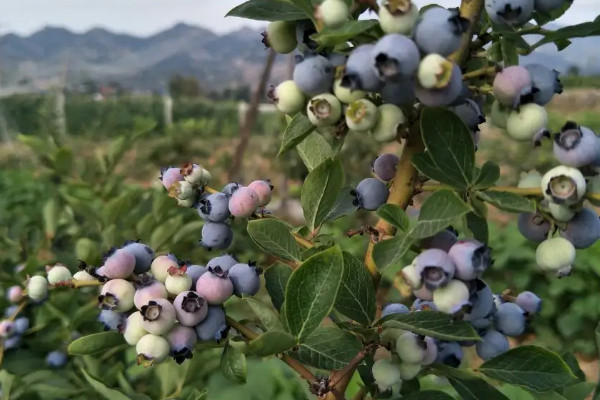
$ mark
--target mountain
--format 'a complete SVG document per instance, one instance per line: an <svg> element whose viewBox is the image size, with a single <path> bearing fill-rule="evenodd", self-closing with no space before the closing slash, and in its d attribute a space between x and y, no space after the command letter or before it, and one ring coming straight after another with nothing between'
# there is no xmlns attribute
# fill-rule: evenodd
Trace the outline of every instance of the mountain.
<svg viewBox="0 0 600 400"><path fill-rule="evenodd" d="M0 36L0 73L3 87L19 88L19 82L27 81L42 88L66 75L69 84L77 84L89 79L99 82L115 81L128 88L142 91L163 90L170 77L177 73L197 77L205 90L220 90L241 85L253 85L258 81L266 55L259 32L248 28L220 36L200 27L180 23L167 30L148 37L139 37L115 33L98 28L79 34L60 27L47 27L27 37L11 34ZM543 46L533 54L522 59L526 63L541 63L565 73L574 65L584 74L600 74L600 62L597 50L600 46L600 36L573 40L573 44L563 51L558 53L552 44ZM287 75L287 57L278 56L271 77L272 82L282 81ZM535 36L528 36L528 40L535 41Z"/></svg>
<svg viewBox="0 0 600 400"><path fill-rule="evenodd" d="M66 73L69 84L76 84L89 79L100 82L116 81L129 88L139 90L162 90L171 76L178 73L197 77L205 90L217 90L258 82L267 54L258 31L246 28L224 35L219 35L199 27L180 23L169 29L149 37L138 37L115 33L99 28L78 34L63 28L47 27L27 37L11 34L0 36L0 70L3 86L13 86L24 80L32 82L54 81ZM270 78L274 82L285 79L287 67L285 57L279 55Z"/></svg>

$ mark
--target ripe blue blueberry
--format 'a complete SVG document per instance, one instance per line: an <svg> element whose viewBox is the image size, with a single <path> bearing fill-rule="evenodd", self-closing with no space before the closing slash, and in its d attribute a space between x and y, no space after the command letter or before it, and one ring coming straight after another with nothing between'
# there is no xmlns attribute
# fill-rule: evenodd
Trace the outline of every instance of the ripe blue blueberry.
<svg viewBox="0 0 600 400"><path fill-rule="evenodd" d="M540 243L546 239L551 229L551 226L548 220L544 219L538 212L534 213L521 213L518 217L518 228L521 234L527 239L536 243Z"/></svg>
<svg viewBox="0 0 600 400"><path fill-rule="evenodd" d="M526 312L531 315L539 313L541 310L542 305L542 301L537 295L529 291L525 291L520 293L516 298L515 303L519 306Z"/></svg>
<svg viewBox="0 0 600 400"><path fill-rule="evenodd" d="M170 331L170 330L174 325L176 321L176 317L175 308L168 299L156 299L150 301L140 309L143 318L143 322L142 324L145 330L150 333L156 335L162 335Z"/></svg>
<svg viewBox="0 0 600 400"><path fill-rule="evenodd" d="M176 324L169 333L167 337L170 347L170 354L175 360L179 364L183 363L186 359L191 359L193 350L198 339L194 329L184 325Z"/></svg>
<svg viewBox="0 0 600 400"><path fill-rule="evenodd" d="M524 332L526 325L525 311L521 307L514 303L506 302L499 306L494 316L495 328L497 330L505 335L513 337L521 335Z"/></svg>
<svg viewBox="0 0 600 400"><path fill-rule="evenodd" d="M139 283L134 295L134 303L136 308L140 309L150 301L156 299L160 298L165 299L168 297L168 293L164 283L162 282L150 279L142 279Z"/></svg>
<svg viewBox="0 0 600 400"><path fill-rule="evenodd" d="M102 324L105 330L110 331L120 331L123 325L124 319L124 314L110 310L105 309L100 312L98 317L98 321Z"/></svg>
<svg viewBox="0 0 600 400"><path fill-rule="evenodd" d="M399 303L390 303L385 306L382 310L381 318L382 316L382 318L386 316L386 315L395 314L405 314L409 313L409 311L408 307L403 304Z"/></svg>
<svg viewBox="0 0 600 400"><path fill-rule="evenodd" d="M445 342L441 341L437 343L437 353L436 362L442 364L455 368L459 367L462 361L463 357L463 352L462 348L460 344L456 342Z"/></svg>
<svg viewBox="0 0 600 400"><path fill-rule="evenodd" d="M563 87L558 77L559 73L555 70L552 70L540 64L532 64L524 66L530 72L532 83L532 101L542 106L548 104L555 94L559 94L563 92Z"/></svg>
<svg viewBox="0 0 600 400"><path fill-rule="evenodd" d="M457 278L465 281L475 279L481 276L492 263L491 256L491 249L484 244L472 239L461 240L454 244L448 253L456 268L455 274Z"/></svg>
<svg viewBox="0 0 600 400"><path fill-rule="evenodd" d="M200 245L209 251L213 249L225 249L229 247L233 240L233 232L230 226L224 223L207 222L202 229L202 238L200 242Z"/></svg>
<svg viewBox="0 0 600 400"><path fill-rule="evenodd" d="M215 257L208 261L206 268L211 268L215 271L218 266L222 271L228 271L232 267L237 264L238 264L238 260L234 256L230 254L223 254L223 255Z"/></svg>
<svg viewBox="0 0 600 400"><path fill-rule="evenodd" d="M419 65L420 57L419 50L413 41L409 38L400 34L387 34L378 41L372 51L374 62L373 66L376 74L380 80L396 82L414 76Z"/></svg>
<svg viewBox="0 0 600 400"><path fill-rule="evenodd" d="M456 104L450 106L450 110L452 110L463 122L470 130L475 131L479 131L479 125L485 122L486 120L480 109L479 105L474 100L468 99L462 99Z"/></svg>
<svg viewBox="0 0 600 400"><path fill-rule="evenodd" d="M22 336L20 335L15 335L4 340L4 348L5 350L9 350L18 348L21 344L22 340ZM1 391L0 394L1 396Z"/></svg>
<svg viewBox="0 0 600 400"><path fill-rule="evenodd" d="M416 273L421 275L423 283L428 289L433 290L446 285L452 280L455 274L455 266L452 260L445 251L438 249L427 249L417 256L414 262Z"/></svg>
<svg viewBox="0 0 600 400"><path fill-rule="evenodd" d="M534 7L536 11L548 13L560 7L564 4L568 3L572 3L573 0L534 0Z"/></svg>
<svg viewBox="0 0 600 400"><path fill-rule="evenodd" d="M531 19L534 7L534 0L485 0L485 8L491 21L498 24L507 24L513 26L523 25Z"/></svg>
<svg viewBox="0 0 600 400"><path fill-rule="evenodd" d="M436 53L444 56L448 56L459 48L463 34L468 30L470 23L468 19L461 17L458 9L447 9L440 7L431 7L422 13L414 29L414 39L421 52L427 54Z"/></svg>
<svg viewBox="0 0 600 400"><path fill-rule="evenodd" d="M319 55L310 55L302 60L301 56L295 67L293 73L293 79L298 88L307 95L315 95L327 92L331 89L334 78L334 69L331 63L326 57Z"/></svg>
<svg viewBox="0 0 600 400"><path fill-rule="evenodd" d="M64 352L60 351L53 351L49 353L48 353L46 357L45 361L48 366L52 368L61 368L67 363L68 359L67 355Z"/></svg>
<svg viewBox="0 0 600 400"><path fill-rule="evenodd" d="M123 279L129 277L134 271L136 264L136 257L130 252L123 249L112 249L105 258L102 268L102 272L104 276L113 279Z"/></svg>
<svg viewBox="0 0 600 400"><path fill-rule="evenodd" d="M360 207L370 211L375 211L386 202L389 195L389 190L385 183L375 178L365 178L357 186L354 192L357 203Z"/></svg>
<svg viewBox="0 0 600 400"><path fill-rule="evenodd" d="M380 89L382 100L387 103L398 106L413 105L416 99L414 79L403 79L397 82L388 82Z"/></svg>
<svg viewBox="0 0 600 400"><path fill-rule="evenodd" d="M233 285L234 294L239 297L243 295L253 296L260 290L260 280L259 276L262 270L251 263L250 264L238 263L229 269L229 277Z"/></svg>
<svg viewBox="0 0 600 400"><path fill-rule="evenodd" d="M593 245L600 237L600 220L598 215L592 208L584 208L568 222L565 230L561 230L561 236L571 242L576 249L584 249Z"/></svg>
<svg viewBox="0 0 600 400"><path fill-rule="evenodd" d="M412 303L411 308L414 311L426 311L428 310L437 311L437 307L433 301L429 300L424 300L420 298L418 298ZM433 300L433 295L432 298Z"/></svg>
<svg viewBox="0 0 600 400"><path fill-rule="evenodd" d="M196 325L206 318L208 310L208 302L196 292L194 291L181 292L174 300L173 304L176 314L177 319L180 324L187 326L194 326Z"/></svg>
<svg viewBox="0 0 600 400"><path fill-rule="evenodd" d="M476 343L476 351L478 356L485 361L493 358L509 350L509 344L507 339L505 335L495 330L487 330L482 336L482 340Z"/></svg>
<svg viewBox="0 0 600 400"><path fill-rule="evenodd" d="M134 346L138 343L140 339L148 333L145 329L143 323L143 317L140 311L136 311L130 315L124 322L124 328L121 329L125 340L129 345Z"/></svg>
<svg viewBox="0 0 600 400"><path fill-rule="evenodd" d="M391 181L395 177L397 165L399 161L399 157L392 153L387 153L378 156L373 163L372 171L374 172L377 177L384 181Z"/></svg>
<svg viewBox="0 0 600 400"><path fill-rule="evenodd" d="M29 328L30 327L30 323L29 318L25 317L20 317L16 319L15 319L14 323L15 333L21 335L25 333Z"/></svg>
<svg viewBox="0 0 600 400"><path fill-rule="evenodd" d="M208 272L202 275L198 280L196 286L196 292L201 296L207 300L208 304L213 305L219 305L226 301L233 293L233 284L229 277L229 271L224 271L219 267L213 268L208 268Z"/></svg>
<svg viewBox="0 0 600 400"><path fill-rule="evenodd" d="M196 207L201 218L206 221L215 222L223 222L230 216L229 207L229 197L223 193L217 192L219 193L214 193L200 199Z"/></svg>
<svg viewBox="0 0 600 400"><path fill-rule="evenodd" d="M453 245L458 241L456 232L452 229L445 229L432 236L421 240L420 245L421 249L429 249L433 248L440 249L444 251L448 252Z"/></svg>
<svg viewBox="0 0 600 400"><path fill-rule="evenodd" d="M135 258L135 266L133 272L135 274L142 274L150 270L151 265L154 258L154 252L152 248L145 244L136 241L125 244L122 249L127 252L131 253Z"/></svg>
<svg viewBox="0 0 600 400"><path fill-rule="evenodd" d="M207 316L203 321L194 327L199 340L204 341L218 341L224 338L224 335L227 328L225 313L222 307L218 306L209 306Z"/></svg>
<svg viewBox="0 0 600 400"><path fill-rule="evenodd" d="M238 183L228 183L222 190L221 192L225 194L229 197L239 188L243 186L242 185Z"/></svg>
<svg viewBox="0 0 600 400"><path fill-rule="evenodd" d="M192 288L195 288L196 283L199 277L206 272L207 272L207 268L201 265L187 265L187 274L191 277L192 281Z"/></svg>
<svg viewBox="0 0 600 400"><path fill-rule="evenodd" d="M465 314L464 319L470 322L475 328L479 329L488 327L490 323L489 318L495 313L496 309L492 290L486 283L479 279L474 281L473 291L468 301L471 303L471 309Z"/></svg>
<svg viewBox="0 0 600 400"><path fill-rule="evenodd" d="M138 341L136 345L136 351L138 355L137 359L138 363L146 367L152 365L161 363L169 355L170 349L169 342L164 338L160 336L152 334L147 334Z"/></svg>
<svg viewBox="0 0 600 400"><path fill-rule="evenodd" d="M341 81L341 86L356 90L361 90L373 92L379 91L382 87L382 83L376 74L373 68L373 51L375 46L372 44L365 44L357 47L353 50L348 59L346 64L345 73Z"/></svg>
<svg viewBox="0 0 600 400"><path fill-rule="evenodd" d="M575 123L570 121L565 124L560 133L555 134L554 139L554 154L556 158L561 164L578 168L594 163L600 154L600 141L592 130L588 128L579 126Z"/></svg>
<svg viewBox="0 0 600 400"><path fill-rule="evenodd" d="M236 217L245 218L250 217L255 212L259 205L260 201L258 194L252 189L248 187L240 187L229 197L228 207L231 214Z"/></svg>

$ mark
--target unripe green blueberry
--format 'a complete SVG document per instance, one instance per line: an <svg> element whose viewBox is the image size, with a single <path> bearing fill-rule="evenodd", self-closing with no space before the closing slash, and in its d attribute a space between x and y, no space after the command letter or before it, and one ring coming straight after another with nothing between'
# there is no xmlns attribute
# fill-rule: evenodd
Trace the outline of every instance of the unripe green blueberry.
<svg viewBox="0 0 600 400"><path fill-rule="evenodd" d="M98 298L99 304L102 309L118 312L125 312L134 307L134 299L135 289L133 284L123 279L111 279L102 286L101 292Z"/></svg>
<svg viewBox="0 0 600 400"><path fill-rule="evenodd" d="M426 347L425 351L425 355L421 363L421 365L429 365L435 362L436 359L438 354L438 349L437 345L435 341L432 337L425 337L425 343Z"/></svg>
<svg viewBox="0 0 600 400"><path fill-rule="evenodd" d="M422 368L420 363L410 363L402 362L398 367L400 374L402 380L409 380L413 379L418 375Z"/></svg>
<svg viewBox="0 0 600 400"><path fill-rule="evenodd" d="M171 269L165 281L165 286L167 291L172 297L176 296L180 293L190 290L192 283L192 278L187 274L183 268L181 269Z"/></svg>
<svg viewBox="0 0 600 400"><path fill-rule="evenodd" d="M196 198L194 197L190 197L192 198L184 199L184 200L176 198L178 207L189 208L190 208L194 206L196 203Z"/></svg>
<svg viewBox="0 0 600 400"><path fill-rule="evenodd" d="M567 222L571 220L575 215L575 211L569 207L565 205L553 203L554 202L548 202L548 208L553 217L555 221L563 222Z"/></svg>
<svg viewBox="0 0 600 400"><path fill-rule="evenodd" d="M148 332L155 335L162 335L168 332L172 328L176 321L176 317L175 308L168 299L156 299L150 301L140 309L143 317L143 327Z"/></svg>
<svg viewBox="0 0 600 400"><path fill-rule="evenodd" d="M295 23L287 21L274 21L269 24L267 28L266 34L263 40L264 43L278 53L285 54L291 53L296 47L298 45L296 37L296 28Z"/></svg>
<svg viewBox="0 0 600 400"><path fill-rule="evenodd" d="M514 139L520 141L529 141L533 140L535 136L546 129L548 121L547 111L542 106L532 103L523 105L517 110L511 111L506 122L506 130L509 136Z"/></svg>
<svg viewBox="0 0 600 400"><path fill-rule="evenodd" d="M380 342L387 345L393 346L395 346L397 342L399 337L407 331L402 329L387 327L386 328L384 323L384 328L380 335Z"/></svg>
<svg viewBox="0 0 600 400"><path fill-rule="evenodd" d="M413 29L419 16L419 9L411 0L393 0L391 1L386 1L380 6L378 14L380 26L385 33L395 33L409 35Z"/></svg>
<svg viewBox="0 0 600 400"><path fill-rule="evenodd" d="M27 284L27 294L30 299L34 301L40 301L46 298L48 293L48 282L46 278L42 276L36 276L29 277Z"/></svg>
<svg viewBox="0 0 600 400"><path fill-rule="evenodd" d="M372 102L366 99L360 99L350 104L346 110L345 117L346 115L346 123L349 129L356 131L369 131L375 126L379 118L379 110Z"/></svg>
<svg viewBox="0 0 600 400"><path fill-rule="evenodd" d="M536 188L540 187L542 179L542 175L537 171L534 170L526 173L522 173L519 181L517 187L520 188Z"/></svg>
<svg viewBox="0 0 600 400"><path fill-rule="evenodd" d="M192 184L184 180L174 183L169 189L169 196L177 199L183 201L185 200L196 199L198 193Z"/></svg>
<svg viewBox="0 0 600 400"><path fill-rule="evenodd" d="M152 334L148 334L144 336L137 342L136 347L138 365L142 365L146 367L161 363L169 355L170 347L168 341L163 337Z"/></svg>
<svg viewBox="0 0 600 400"><path fill-rule="evenodd" d="M541 186L542 192L547 200L552 203L567 205L573 205L578 203L584 197L586 190L586 182L584 177L578 169L565 166L559 166L552 169L545 174L542 179Z"/></svg>
<svg viewBox="0 0 600 400"><path fill-rule="evenodd" d="M401 109L395 105L391 104L383 104L378 107L379 117L376 124L371 131L374 139L378 142L388 142L396 139L399 126L407 122L406 117Z"/></svg>
<svg viewBox="0 0 600 400"><path fill-rule="evenodd" d="M125 326L123 333L125 340L128 344L133 346L137 344L143 336L149 333L144 329L143 322L143 318L142 314L138 311L133 313L126 319Z"/></svg>
<svg viewBox="0 0 600 400"><path fill-rule="evenodd" d="M417 73L417 76L420 86L426 89L441 89L447 86L452 76L453 70L453 63L441 55L433 53L426 56L420 62Z"/></svg>
<svg viewBox="0 0 600 400"><path fill-rule="evenodd" d="M470 295L468 287L461 281L455 279L452 280L444 287L437 288L433 293L433 301L438 310L447 313L452 314L460 310L464 305L468 304Z"/></svg>
<svg viewBox="0 0 600 400"><path fill-rule="evenodd" d="M560 237L545 240L539 244L536 250L536 261L539 267L544 271L553 272L560 277L570 274L576 255L576 250L572 243L565 239Z"/></svg>
<svg viewBox="0 0 600 400"><path fill-rule="evenodd" d="M422 274L418 271L413 263L403 268L401 272L403 279L411 288L415 289L419 289L422 285Z"/></svg>
<svg viewBox="0 0 600 400"><path fill-rule="evenodd" d="M67 282L72 279L72 275L69 269L65 266L61 264L57 264L47 270L47 279L49 284L52 285L63 282Z"/></svg>
<svg viewBox="0 0 600 400"><path fill-rule="evenodd" d="M307 105L307 114L309 119L312 124L318 127L331 126L337 123L342 114L342 106L339 100L334 95L327 93L323 93L312 98Z"/></svg>
<svg viewBox="0 0 600 400"><path fill-rule="evenodd" d="M326 27L334 28L338 27L346 21L347 22L350 11L348 6L344 0L324 0L317 8L316 15L318 20L322 21Z"/></svg>
<svg viewBox="0 0 600 400"><path fill-rule="evenodd" d="M372 367L372 373L380 391L385 391L389 389L394 385L401 382L400 372L397 366L393 364L387 359L380 359L375 361Z"/></svg>
<svg viewBox="0 0 600 400"><path fill-rule="evenodd" d="M503 106L499 101L495 100L492 104L490 118L491 116L491 123L495 126L502 129L506 128L509 115L511 110L510 107Z"/></svg>
<svg viewBox="0 0 600 400"><path fill-rule="evenodd" d="M161 255L154 259L151 265L151 272L156 280L164 283L168 275L169 268L180 268L176 258L171 255Z"/></svg>
<svg viewBox="0 0 600 400"><path fill-rule="evenodd" d="M200 165L191 163L186 163L180 168L180 173L184 178L185 181L193 185L205 185L209 183L212 177L209 171L205 169ZM192 200L191 198L187 200Z"/></svg>
<svg viewBox="0 0 600 400"><path fill-rule="evenodd" d="M304 94L298 87L293 80L287 80L274 87L269 91L268 96L274 103L278 109L280 111L288 115L294 115L297 113L302 111L304 107L306 99Z"/></svg>
<svg viewBox="0 0 600 400"><path fill-rule="evenodd" d="M425 343L423 337L422 337L411 332L406 332L398 337L396 344L396 352L402 361L406 363L421 363L425 355Z"/></svg>
<svg viewBox="0 0 600 400"><path fill-rule="evenodd" d="M93 281L97 279L86 271L82 270L77 272L73 275L73 279L77 281Z"/></svg>
<svg viewBox="0 0 600 400"><path fill-rule="evenodd" d="M349 88L341 85L342 79L341 77L334 80L333 91L334 94L342 103L349 104L366 97L368 92Z"/></svg>

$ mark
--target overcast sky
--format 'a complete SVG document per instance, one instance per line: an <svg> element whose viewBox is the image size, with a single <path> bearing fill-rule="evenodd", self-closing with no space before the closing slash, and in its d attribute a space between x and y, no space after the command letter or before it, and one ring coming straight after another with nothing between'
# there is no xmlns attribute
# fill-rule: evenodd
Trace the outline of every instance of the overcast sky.
<svg viewBox="0 0 600 400"><path fill-rule="evenodd" d="M114 31L145 36L161 31L179 22L184 22L202 26L219 33L228 32L245 26L258 27L265 23L235 18L223 18L228 10L243 2L243 0L0 0L0 33L14 32L21 34L30 34L47 25L66 27L79 33L95 27L103 27ZM570 9L558 22L562 24L571 24L593 20L600 12L600 0L576 0ZM449 7L458 5L460 0L437 0L435 3ZM432 0L415 0L419 6L433 2Z"/></svg>

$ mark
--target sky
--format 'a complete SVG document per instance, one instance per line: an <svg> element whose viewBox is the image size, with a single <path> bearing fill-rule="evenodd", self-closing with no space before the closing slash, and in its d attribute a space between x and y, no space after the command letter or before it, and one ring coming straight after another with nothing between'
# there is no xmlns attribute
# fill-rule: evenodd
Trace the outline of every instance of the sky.
<svg viewBox="0 0 600 400"><path fill-rule="evenodd" d="M27 36L47 25L64 27L80 33L99 26L117 32L145 36L159 32L181 22L202 26L218 33L224 33L236 30L245 26L254 27L264 26L264 22L252 21L224 16L228 10L243 2L243 0L0 0L0 33L12 32ZM574 6L557 22L564 25L590 21L600 14L600 0L574 0ZM435 3L449 7L458 6L460 0L437 0ZM433 0L414 0L420 6L433 2Z"/></svg>

